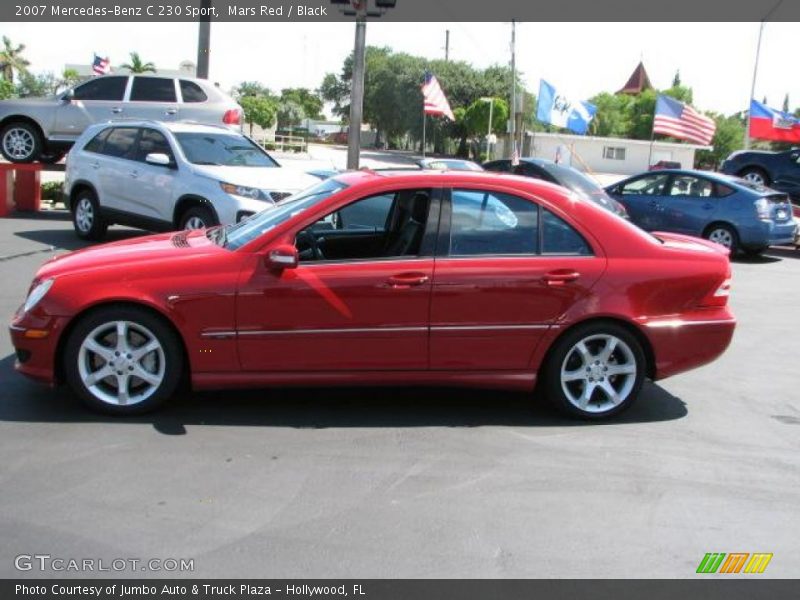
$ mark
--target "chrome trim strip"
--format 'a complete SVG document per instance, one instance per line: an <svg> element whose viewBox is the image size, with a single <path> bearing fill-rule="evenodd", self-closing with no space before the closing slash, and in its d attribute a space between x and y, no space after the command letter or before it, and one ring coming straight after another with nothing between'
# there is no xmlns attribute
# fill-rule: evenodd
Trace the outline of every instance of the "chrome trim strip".
<svg viewBox="0 0 800 600"><path fill-rule="evenodd" d="M674 319L668 320L656 321L645 323L645 326L651 328L676 328L684 326L725 324L734 324L736 323L735 319L702 320L691 320Z"/></svg>
<svg viewBox="0 0 800 600"><path fill-rule="evenodd" d="M527 325L497 325L475 326L461 326L457 325L451 326L432 326L431 331L471 331L488 330L492 331L497 330L535 330L546 329L551 326L547 324L529 324Z"/></svg>
<svg viewBox="0 0 800 600"><path fill-rule="evenodd" d="M9 325L9 328L11 331L24 332L28 329L27 328L19 326L13 325Z"/></svg>
<svg viewBox="0 0 800 600"><path fill-rule="evenodd" d="M375 327L373 328L338 328L316 329L278 330L252 330L238 331L238 335L243 336L258 336L262 335L266 336L279 335L309 335L331 333L363 333L386 332L424 332L429 329L426 327Z"/></svg>
<svg viewBox="0 0 800 600"><path fill-rule="evenodd" d="M208 332L202 332L201 335L202 338L220 339L224 339L236 336L237 331L212 331Z"/></svg>

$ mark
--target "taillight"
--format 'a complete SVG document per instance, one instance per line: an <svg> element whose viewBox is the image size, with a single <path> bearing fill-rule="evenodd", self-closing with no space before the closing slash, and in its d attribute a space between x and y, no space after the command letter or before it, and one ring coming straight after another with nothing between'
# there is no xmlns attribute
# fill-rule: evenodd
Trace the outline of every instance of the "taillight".
<svg viewBox="0 0 800 600"><path fill-rule="evenodd" d="M762 197L755 201L755 206L758 218L762 220L768 220L771 218L770 211L770 204L767 198Z"/></svg>
<svg viewBox="0 0 800 600"><path fill-rule="evenodd" d="M238 125L241 123L241 119L242 111L238 108L233 108L235 109L230 109L225 112L222 120L224 124L229 125Z"/></svg>
<svg viewBox="0 0 800 600"><path fill-rule="evenodd" d="M730 274L718 287L709 294L700 302L699 307L704 308L721 307L726 306L729 298L731 285L731 278Z"/></svg>

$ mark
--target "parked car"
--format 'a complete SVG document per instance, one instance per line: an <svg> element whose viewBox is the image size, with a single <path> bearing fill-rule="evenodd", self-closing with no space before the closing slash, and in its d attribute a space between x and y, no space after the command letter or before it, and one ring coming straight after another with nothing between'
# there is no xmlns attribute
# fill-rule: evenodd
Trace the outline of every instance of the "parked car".
<svg viewBox="0 0 800 600"><path fill-rule="evenodd" d="M740 250L753 255L760 253L769 246L793 242L796 228L792 218L792 210L787 195L761 186L746 180L704 171L682 170L664 170L641 174L624 180L607 188L608 193L625 205L632 221L644 229L651 231L668 231L702 237L723 245L733 254Z"/></svg>
<svg viewBox="0 0 800 600"><path fill-rule="evenodd" d="M75 232L81 239L98 240L103 238L110 224L123 224L154 231L201 228L238 222L318 181L313 175L282 167L263 149L241 133L222 126L150 121L124 121L91 126L76 143L67 158L64 187L65 203L72 213Z"/></svg>
<svg viewBox="0 0 800 600"><path fill-rule="evenodd" d="M540 179L565 187L622 217L627 218L625 207L607 194L600 184L574 168L558 164L552 161L536 158L521 158L515 167L510 159L495 160L483 164L484 170L491 171L509 173Z"/></svg>
<svg viewBox="0 0 800 600"><path fill-rule="evenodd" d="M239 129L242 117L242 110L235 101L207 80L153 75L108 75L90 79L59 95L43 98L26 98L0 101L0 151L6 160L17 163L27 163L37 161L51 163L58 162L90 124L125 118L166 121L189 120L214 124L223 124Z"/></svg>
<svg viewBox="0 0 800 600"><path fill-rule="evenodd" d="M163 234L89 248L52 259L37 271L26 301L13 318L11 332L18 372L51 384L65 382L92 408L123 415L151 410L170 397L182 381L197 389L281 385L443 385L514 389L530 393L538 383L543 394L569 415L597 419L620 413L635 401L645 378L661 379L712 361L728 347L736 322L727 305L732 270L725 250L715 243L676 234L651 234L560 187L533 179L460 171L417 171L396 172L352 171L324 181L238 224L206 230Z"/></svg>
<svg viewBox="0 0 800 600"><path fill-rule="evenodd" d="M485 170L475 162L463 159L441 158L422 158L416 160L415 163L423 169L442 170L456 170L479 171Z"/></svg>
<svg viewBox="0 0 800 600"><path fill-rule="evenodd" d="M782 152L754 151L740 151L734 152L722 163L721 172L743 178L756 185L767 186L786 193L800 200L800 149L796 148L791 150Z"/></svg>
<svg viewBox="0 0 800 600"><path fill-rule="evenodd" d="M666 169L681 169L682 165L676 161L660 160L650 166L648 170L650 171L654 171Z"/></svg>

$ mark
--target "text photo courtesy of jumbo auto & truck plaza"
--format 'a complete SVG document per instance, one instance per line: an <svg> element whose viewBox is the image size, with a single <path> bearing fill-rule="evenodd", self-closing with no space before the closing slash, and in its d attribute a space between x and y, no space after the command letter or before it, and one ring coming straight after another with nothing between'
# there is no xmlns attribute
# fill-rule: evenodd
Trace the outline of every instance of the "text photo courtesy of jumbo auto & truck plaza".
<svg viewBox="0 0 800 600"><path fill-rule="evenodd" d="M755 4L611 1L346 0L14 1L0 4L0 312L8 325L0 349L0 598L416 598L794 598L800 551L800 395L793 360L800 350L800 80L789 66L800 30L800 4L792 0Z"/></svg>

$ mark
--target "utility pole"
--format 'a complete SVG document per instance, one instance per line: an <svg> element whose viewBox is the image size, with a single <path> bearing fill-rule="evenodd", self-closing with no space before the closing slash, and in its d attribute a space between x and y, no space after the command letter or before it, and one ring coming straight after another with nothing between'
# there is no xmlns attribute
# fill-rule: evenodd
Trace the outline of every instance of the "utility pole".
<svg viewBox="0 0 800 600"><path fill-rule="evenodd" d="M359 169L360 138L363 108L365 61L366 10L359 10L356 19L356 24L353 71L351 89L350 118L348 134L348 145L347 168L351 170Z"/></svg>
<svg viewBox="0 0 800 600"><path fill-rule="evenodd" d="M513 158L516 141L516 76L515 53L516 29L516 22L512 19L511 50L511 104L509 128L509 136L511 143L508 150L508 157Z"/></svg>
<svg viewBox="0 0 800 600"><path fill-rule="evenodd" d="M197 64L196 77L203 79L208 79L209 75L210 51L210 33L211 19L210 14L211 10L212 0L201 0L201 8L203 9L199 18L198 50L197 55Z"/></svg>
<svg viewBox="0 0 800 600"><path fill-rule="evenodd" d="M450 35L450 29L446 30L445 52L445 61L447 62L449 61L449 57Z"/></svg>

